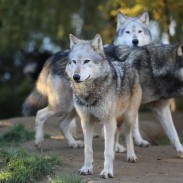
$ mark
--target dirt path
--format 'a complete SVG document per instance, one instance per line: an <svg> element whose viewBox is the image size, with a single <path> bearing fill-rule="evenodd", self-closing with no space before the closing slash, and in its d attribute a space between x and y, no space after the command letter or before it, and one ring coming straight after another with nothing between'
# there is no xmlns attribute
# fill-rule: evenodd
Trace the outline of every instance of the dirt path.
<svg viewBox="0 0 183 183"><path fill-rule="evenodd" d="M106 180L99 178L99 174L102 169L103 165L103 159L104 143L102 138L94 139L94 175L84 176L82 180L89 181L93 180L97 182L106 183L183 183L183 159L179 159L175 151L172 147L168 145L158 146L152 146L145 148L135 147L136 154L139 160L138 163L126 163L126 153L117 153L114 162L114 178ZM60 135L58 128L58 118L52 118L46 125L45 129L46 133L52 134L56 137L61 139L46 139L43 148L43 152L47 152L54 151L60 153L60 156L64 159L65 165L61 169L57 170L58 174L63 172L71 174L76 174L81 167L83 163L83 149L71 149L67 147L67 143ZM23 123L27 127L33 129L34 127L34 118L11 118L13 119L1 120L0 123L0 131L3 131L10 127L12 124L19 123ZM154 120L151 114L143 114L141 117L142 124L141 129L145 128L146 132L149 128L149 133L156 133L152 131L154 130L158 133L163 136L162 129L155 123L154 128L149 121ZM176 126L180 135L183 135L183 121L182 123L183 116L182 112L174 114L174 118L176 122ZM30 141L23 144L23 146L27 148L37 152L34 146L34 141ZM40 183L46 182L48 181L44 180ZM148 128L148 123L151 125ZM158 137L158 134L154 135Z"/></svg>

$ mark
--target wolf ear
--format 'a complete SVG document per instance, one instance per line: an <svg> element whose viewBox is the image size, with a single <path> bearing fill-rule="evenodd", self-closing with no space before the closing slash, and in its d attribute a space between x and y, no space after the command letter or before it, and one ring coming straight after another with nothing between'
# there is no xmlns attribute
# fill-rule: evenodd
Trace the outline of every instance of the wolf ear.
<svg viewBox="0 0 183 183"><path fill-rule="evenodd" d="M139 20L144 24L148 26L149 24L149 16L148 12L145 12L139 16L138 17Z"/></svg>
<svg viewBox="0 0 183 183"><path fill-rule="evenodd" d="M69 34L70 42L70 49L72 49L75 44L80 40L71 34Z"/></svg>
<svg viewBox="0 0 183 183"><path fill-rule="evenodd" d="M117 29L121 27L120 26L124 24L127 18L127 16L126 16L120 12L118 12L117 19Z"/></svg>
<svg viewBox="0 0 183 183"><path fill-rule="evenodd" d="M183 56L183 43L180 43L177 48L177 55L179 56Z"/></svg>
<svg viewBox="0 0 183 183"><path fill-rule="evenodd" d="M103 51L103 45L101 36L98 34L97 34L93 40L92 43L92 47L93 47L95 51Z"/></svg>

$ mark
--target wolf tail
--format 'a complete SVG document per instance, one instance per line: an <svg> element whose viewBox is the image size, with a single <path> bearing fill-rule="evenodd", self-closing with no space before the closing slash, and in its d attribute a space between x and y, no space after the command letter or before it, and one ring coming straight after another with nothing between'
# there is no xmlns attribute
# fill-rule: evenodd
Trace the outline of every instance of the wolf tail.
<svg viewBox="0 0 183 183"><path fill-rule="evenodd" d="M36 115L36 112L40 109L46 106L47 104L47 97L44 96L36 90L36 87L29 95L24 102L22 106L22 115L25 116L32 116Z"/></svg>
<svg viewBox="0 0 183 183"><path fill-rule="evenodd" d="M24 102L22 106L22 115L25 116L31 116L35 115L38 110L45 107L48 103L47 85L47 82L48 76L51 70L51 59L52 61L51 57L45 64L40 74L36 83L36 85L32 92L29 95Z"/></svg>

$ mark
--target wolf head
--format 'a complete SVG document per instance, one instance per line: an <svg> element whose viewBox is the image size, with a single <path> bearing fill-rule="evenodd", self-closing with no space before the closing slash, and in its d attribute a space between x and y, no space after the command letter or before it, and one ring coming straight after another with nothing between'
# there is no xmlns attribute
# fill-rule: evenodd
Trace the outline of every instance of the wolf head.
<svg viewBox="0 0 183 183"><path fill-rule="evenodd" d="M128 17L123 14L120 12L118 13L117 22L117 27L115 36L113 40L113 44L116 46L122 45L135 46L141 46L149 44L152 42L151 34L149 28L148 29L149 21L149 16L147 12L146 12L139 16L135 18Z"/></svg>
<svg viewBox="0 0 183 183"><path fill-rule="evenodd" d="M68 63L66 67L66 71L70 79L75 82L79 83L95 79L101 76L102 70L106 69L105 63L106 61L103 48L102 40L100 35L96 35L94 39L91 41L87 41L81 40L70 34L70 51L68 59Z"/></svg>

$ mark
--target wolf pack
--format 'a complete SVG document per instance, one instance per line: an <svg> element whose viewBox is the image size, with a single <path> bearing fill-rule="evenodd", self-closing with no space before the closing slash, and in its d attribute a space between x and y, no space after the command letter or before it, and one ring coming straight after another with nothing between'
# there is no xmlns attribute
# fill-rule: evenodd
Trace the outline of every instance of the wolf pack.
<svg viewBox="0 0 183 183"><path fill-rule="evenodd" d="M138 161L134 148L134 143L139 146L145 147L149 145L149 142L142 138L139 128L138 112L141 105L148 104L156 116L179 157L183 159L183 147L180 141L172 119L170 107L170 102L172 98L183 96L183 43L177 44L169 44L165 45L152 43L151 33L149 29L149 14L146 12L135 18L129 17L119 12L117 16L117 26L115 36L110 44L104 45L101 37L98 33L92 40L83 40L71 34L69 35L70 45L70 49L63 51L59 51L48 58L43 67L35 84L35 87L26 99L22 107L23 116L29 116L36 112L35 125L35 144L38 148L42 147L44 139L44 126L48 118L55 115L59 116L59 126L69 146L75 148L80 148L84 146L84 161L83 165L79 171L79 174L84 175L93 174L93 151L92 144L95 123L99 122L103 124L104 136L104 164L100 174L101 178L110 178L114 177L113 168L113 161L115 157L115 152L127 152L127 161L134 163ZM76 127L75 123L76 119L80 119L84 137L84 142L80 140L75 139L72 132ZM124 122L125 128L126 148L119 143L119 136Z"/></svg>

